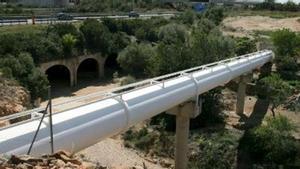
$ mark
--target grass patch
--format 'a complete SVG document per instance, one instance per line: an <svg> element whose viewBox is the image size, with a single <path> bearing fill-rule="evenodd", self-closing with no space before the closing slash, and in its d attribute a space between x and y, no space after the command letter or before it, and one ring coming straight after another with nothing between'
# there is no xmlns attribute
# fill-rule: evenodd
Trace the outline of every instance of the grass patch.
<svg viewBox="0 0 300 169"><path fill-rule="evenodd" d="M269 36L269 37L275 32L271 30L255 30L253 31L255 35L265 36Z"/></svg>
<svg viewBox="0 0 300 169"><path fill-rule="evenodd" d="M4 26L0 27L0 34L7 33L21 33L41 31L45 30L47 27L47 25L42 25L38 24L40 25L20 25Z"/></svg>

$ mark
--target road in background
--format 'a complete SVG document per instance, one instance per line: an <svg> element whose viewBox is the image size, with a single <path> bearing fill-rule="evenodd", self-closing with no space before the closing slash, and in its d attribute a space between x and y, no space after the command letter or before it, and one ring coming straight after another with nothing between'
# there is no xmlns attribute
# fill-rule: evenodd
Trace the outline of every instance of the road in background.
<svg viewBox="0 0 300 169"><path fill-rule="evenodd" d="M155 14L140 14L140 16L138 17L130 17L127 15L93 15L83 16L85 15L79 16L74 16L72 20L59 20L55 17L48 17L38 18L40 17L35 18L35 24L42 24L61 23L69 23L76 22L88 19L89 18L91 18L100 20L105 18L118 19L136 19L134 18L148 19L154 17L163 17L167 19L168 19L176 15L176 13L159 13ZM22 25L33 24L32 19L33 18L19 17L21 18L15 17L11 19L10 18L2 19L0 17L0 26L20 25Z"/></svg>

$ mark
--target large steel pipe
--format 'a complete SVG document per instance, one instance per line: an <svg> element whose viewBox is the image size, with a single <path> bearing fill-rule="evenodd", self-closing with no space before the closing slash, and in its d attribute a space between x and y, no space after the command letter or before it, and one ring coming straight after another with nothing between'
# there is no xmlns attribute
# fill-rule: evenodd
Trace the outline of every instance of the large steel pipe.
<svg viewBox="0 0 300 169"><path fill-rule="evenodd" d="M192 98L198 95L216 87L227 83L231 80L239 76L249 72L263 65L271 60L273 55L271 51L266 51L257 52L240 58L224 61L207 68L202 69L191 73L184 73L180 76L166 81L162 83L158 83L125 93L120 96L111 97L97 102L59 113L53 115L54 147L55 151L62 149L73 152L77 152L98 142L105 138L118 133L137 123L150 118ZM40 120L36 119L0 129L0 154L26 154ZM39 155L46 153L50 153L49 132L48 116L44 120L32 150L32 154Z"/></svg>

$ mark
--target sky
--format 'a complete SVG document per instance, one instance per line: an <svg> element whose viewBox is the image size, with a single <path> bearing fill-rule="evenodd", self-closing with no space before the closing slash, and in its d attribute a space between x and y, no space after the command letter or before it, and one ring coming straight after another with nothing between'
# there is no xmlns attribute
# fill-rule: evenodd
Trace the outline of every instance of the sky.
<svg viewBox="0 0 300 169"><path fill-rule="evenodd" d="M300 0L275 0L275 2L280 3L285 3L289 1L291 1L297 4L299 4L300 2ZM266 0L235 0L237 1L241 1L254 2L263 2Z"/></svg>
<svg viewBox="0 0 300 169"><path fill-rule="evenodd" d="M284 3L288 2L288 0L275 0L275 2ZM300 0L290 0L293 2L297 4L300 3Z"/></svg>
<svg viewBox="0 0 300 169"><path fill-rule="evenodd" d="M289 0L275 0L275 2L280 3L285 3L289 1ZM300 0L290 0L291 1L297 4L299 4L300 2ZM257 0L262 2L265 0Z"/></svg>

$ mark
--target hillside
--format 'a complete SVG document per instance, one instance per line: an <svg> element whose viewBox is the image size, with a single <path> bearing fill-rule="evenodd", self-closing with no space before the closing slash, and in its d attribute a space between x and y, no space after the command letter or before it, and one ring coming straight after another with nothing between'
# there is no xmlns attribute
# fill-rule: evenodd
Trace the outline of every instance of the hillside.
<svg viewBox="0 0 300 169"><path fill-rule="evenodd" d="M11 80L4 78L0 76L0 117L16 113L25 110L30 104L30 100L29 93L25 88L20 86L18 83L13 80ZM0 121L0 126L6 123Z"/></svg>

